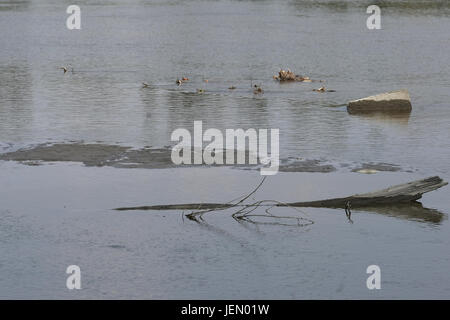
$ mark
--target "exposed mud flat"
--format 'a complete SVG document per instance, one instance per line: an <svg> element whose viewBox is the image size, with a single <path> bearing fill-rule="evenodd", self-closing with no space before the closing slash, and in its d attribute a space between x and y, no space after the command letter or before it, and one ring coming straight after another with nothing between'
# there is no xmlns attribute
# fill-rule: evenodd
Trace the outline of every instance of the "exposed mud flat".
<svg viewBox="0 0 450 320"><path fill-rule="evenodd" d="M333 164L326 163L322 160L308 159L304 159L298 158L300 159L287 158L289 159L282 159L280 162L280 172L317 172L326 173L336 171L337 169Z"/></svg>
<svg viewBox="0 0 450 320"><path fill-rule="evenodd" d="M364 163L359 166L359 167L352 169L352 172L358 172L366 170L370 170L376 172L376 171L393 172L397 172L402 170L403 169L399 166L394 164L384 163Z"/></svg>
<svg viewBox="0 0 450 320"><path fill-rule="evenodd" d="M76 143L64 144L42 144L31 148L18 150L0 155L0 160L8 160L17 161L27 165L35 164L39 161L44 162L80 162L87 166L96 166L100 167L105 166L139 168L168 168L173 166L170 157L170 149L151 149L147 148L135 150L130 147L117 145L95 144L88 144Z"/></svg>
<svg viewBox="0 0 450 320"><path fill-rule="evenodd" d="M9 161L16 161L25 165L34 166L43 164L49 162L80 162L89 167L101 167L106 166L118 168L136 168L159 169L186 167L191 167L195 165L176 165L172 162L171 155L172 151L170 147L157 148L147 147L136 149L128 146L101 144L67 143L58 143L54 144L42 144L6 153L0 154L0 160ZM347 171L358 172L366 170L389 172L405 171L398 165L386 163L338 164L322 159L308 159L292 157L280 160L279 172L294 172L327 173L333 172L342 169ZM230 165L224 164L223 166L233 167L241 169L254 170L260 169L262 165ZM199 166L207 167L209 165L203 164ZM248 152L246 152L246 157L248 160Z"/></svg>

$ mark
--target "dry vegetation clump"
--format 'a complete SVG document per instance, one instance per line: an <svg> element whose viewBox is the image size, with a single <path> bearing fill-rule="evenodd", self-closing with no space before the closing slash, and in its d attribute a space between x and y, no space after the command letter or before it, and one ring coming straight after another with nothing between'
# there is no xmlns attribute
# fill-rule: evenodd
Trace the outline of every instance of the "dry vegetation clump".
<svg viewBox="0 0 450 320"><path fill-rule="evenodd" d="M287 70L282 69L277 73L279 74L272 77L276 80L281 81L292 81L309 82L311 81L309 77L298 75L294 74L291 70L287 69Z"/></svg>

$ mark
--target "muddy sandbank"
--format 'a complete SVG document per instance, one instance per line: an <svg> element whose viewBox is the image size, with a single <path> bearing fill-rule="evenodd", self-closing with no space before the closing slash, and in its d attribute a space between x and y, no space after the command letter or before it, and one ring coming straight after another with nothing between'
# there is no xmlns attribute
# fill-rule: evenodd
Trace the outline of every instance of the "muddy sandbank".
<svg viewBox="0 0 450 320"><path fill-rule="evenodd" d="M146 147L138 149L127 146L115 145L96 143L56 143L54 144L41 144L1 154L0 155L0 160L9 161L16 161L26 165L39 165L48 162L79 162L89 167L101 167L106 166L118 168L138 168L157 169L187 167L191 167L195 165L176 165L172 162L171 155L172 149L169 147L158 148ZM279 172L296 172L327 173L336 171L340 169L350 170L356 172L363 170L387 171L391 172L402 171L402 168L398 165L386 163L367 163L350 165L333 163L323 159L309 159L294 157L289 157L284 159L280 159ZM262 165L229 165L223 164L226 166L250 170L259 169ZM220 166L202 164L203 167L214 166Z"/></svg>

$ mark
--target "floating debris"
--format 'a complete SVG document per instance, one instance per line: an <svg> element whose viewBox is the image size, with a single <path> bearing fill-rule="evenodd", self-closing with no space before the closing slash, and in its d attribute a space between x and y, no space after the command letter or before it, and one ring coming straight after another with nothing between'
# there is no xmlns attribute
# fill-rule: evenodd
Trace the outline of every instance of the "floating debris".
<svg viewBox="0 0 450 320"><path fill-rule="evenodd" d="M283 81L291 81L308 82L312 82L312 81L309 77L305 76L297 75L288 69L286 70L281 69L278 74L279 75L274 75L273 78L274 80Z"/></svg>
<svg viewBox="0 0 450 320"><path fill-rule="evenodd" d="M148 88L149 86L149 84L145 82L142 83L142 88Z"/></svg>
<svg viewBox="0 0 450 320"><path fill-rule="evenodd" d="M227 89L232 90L236 89L236 87L235 86L231 86Z"/></svg>
<svg viewBox="0 0 450 320"><path fill-rule="evenodd" d="M354 172L365 174L374 174L380 171L373 169L361 169Z"/></svg>
<svg viewBox="0 0 450 320"><path fill-rule="evenodd" d="M176 83L177 85L181 85L184 81L185 82L189 81L189 78L185 77L180 78L182 79L177 78Z"/></svg>
<svg viewBox="0 0 450 320"><path fill-rule="evenodd" d="M263 94L264 92L262 88L260 87L262 86L254 85L254 89L255 88L253 92L255 93L253 94Z"/></svg>
<svg viewBox="0 0 450 320"><path fill-rule="evenodd" d="M70 68L70 72L74 73L74 71L73 67L69 64L66 66L62 66L58 68L64 71L63 72L64 74L68 72Z"/></svg>
<svg viewBox="0 0 450 320"><path fill-rule="evenodd" d="M318 92L322 92L320 93L327 92L337 92L334 90L328 90L324 87L323 86L317 89L313 89L313 91Z"/></svg>
<svg viewBox="0 0 450 320"><path fill-rule="evenodd" d="M201 94L205 92L205 90L203 89L197 89L197 93Z"/></svg>
<svg viewBox="0 0 450 320"><path fill-rule="evenodd" d="M321 87L317 89L313 89L313 91L320 92L325 92L325 87Z"/></svg>

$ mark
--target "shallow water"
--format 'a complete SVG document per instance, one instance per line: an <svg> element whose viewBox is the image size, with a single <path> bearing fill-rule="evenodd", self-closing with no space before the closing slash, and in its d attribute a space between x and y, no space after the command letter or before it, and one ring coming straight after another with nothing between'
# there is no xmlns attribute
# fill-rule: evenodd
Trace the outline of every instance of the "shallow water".
<svg viewBox="0 0 450 320"><path fill-rule="evenodd" d="M246 193L261 181L259 174L249 171L226 169L162 169L158 170L101 168L87 168L77 164L56 164L34 167L4 162L1 166L3 184L7 186L2 194L1 224L1 264L0 297L9 298L233 298L441 298L449 295L447 271L450 265L447 249L450 244L447 215L437 214L435 220L428 222L429 213L399 216L353 211L352 218L354 223L350 225L342 210L301 208L303 214L286 208L273 210L273 214L302 217L313 220L314 224L304 227L289 226L241 224L231 218L231 212L210 213L204 216L207 225L200 225L183 217L180 211L115 211L110 209L121 206L200 201L226 201ZM366 176L354 174L279 173L265 182L254 196L257 200L276 198L281 201L306 200L370 190L388 184L405 182L417 176L406 173L384 173L372 176L369 187ZM73 263L79 265L82 271L82 290L75 292L65 289L65 268ZM382 289L376 292L367 290L365 270L369 264L378 264L382 271ZM445 210L448 203L446 190L440 190L424 197L423 204ZM344 180L346 190L337 190Z"/></svg>
<svg viewBox="0 0 450 320"><path fill-rule="evenodd" d="M372 32L366 28L366 1L129 1L125 4L97 1L95 5L82 2L82 31L68 31L65 26L67 4L48 1L0 1L0 147L2 153L37 144L52 142L77 142L163 147L171 144L170 133L180 127L192 129L194 120L202 120L205 128L280 128L280 156L319 159L341 164L392 163L412 172L384 173L369 176L346 172L324 173L281 173L267 180L257 197L288 201L310 200L367 191L435 174L450 181L450 97L449 28L450 4L446 1L383 1L382 7L382 30ZM0 227L0 298L367 298L449 298L450 284L446 272L449 268L448 186L423 198L423 205L441 211L443 219L427 219L356 211L351 225L340 210L306 209L316 223L306 228L267 226L259 230L239 225L226 213L210 216L210 228L183 221L179 212L144 212L118 213L109 209L119 206L178 202L227 201L247 192L260 180L258 172L224 168L140 169L90 168L72 163L32 166L0 161ZM403 87L409 90L414 108L410 116L350 116L343 105L350 100ZM282 66L324 82L282 84L271 80ZM83 274L83 290L74 293L65 288L65 268L70 264L80 264ZM378 263L382 269L382 291L367 291L365 267ZM250 84L261 84L265 94L254 96ZM311 90L323 85L337 92L319 94ZM65 74L57 67L70 64L75 71ZM175 79L187 76L191 81L177 87ZM150 83L150 88L140 88L143 81ZM205 94L196 94L196 88L204 88Z"/></svg>

